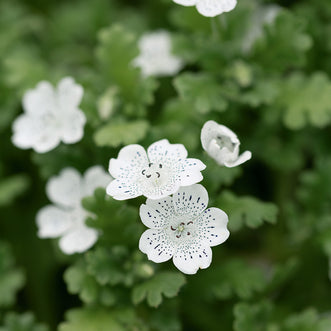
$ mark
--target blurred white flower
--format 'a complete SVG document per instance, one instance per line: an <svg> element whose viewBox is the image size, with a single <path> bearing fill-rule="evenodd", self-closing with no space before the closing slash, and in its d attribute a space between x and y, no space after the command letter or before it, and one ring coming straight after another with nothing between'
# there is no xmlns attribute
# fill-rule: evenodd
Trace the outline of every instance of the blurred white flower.
<svg viewBox="0 0 331 331"><path fill-rule="evenodd" d="M23 97L23 104L24 114L20 115L13 123L13 133L12 140L13 144L20 148L25 149L32 148L39 153L44 153L53 149L62 141L68 144L76 143L83 138L83 130L86 120L84 113L78 107L83 95L83 89L81 85L76 84L72 78L66 77L59 82L56 90L49 82L43 81L38 83L35 89L28 90Z"/></svg>
<svg viewBox="0 0 331 331"><path fill-rule="evenodd" d="M121 149L117 159L111 159L109 165L109 171L111 175L115 180L111 182L107 188L107 193L117 200L122 200L134 198L138 196L143 195L151 199L158 199L169 195L177 191L180 186L188 186L199 182L203 179L201 172L206 166L198 159L187 158L187 151L182 144L170 144L168 140L164 139L153 143L147 150L147 154L143 147L139 145L130 145Z"/></svg>
<svg viewBox="0 0 331 331"><path fill-rule="evenodd" d="M134 66L139 67L141 71L144 76L170 76L175 74L182 68L183 64L181 59L176 56L172 54L172 47L170 34L166 31L161 30L143 35L139 41L139 48L140 52L139 56L135 58L133 62Z"/></svg>
<svg viewBox="0 0 331 331"><path fill-rule="evenodd" d="M263 36L263 30L264 26L272 24L275 20L281 9L281 7L277 5L266 5L261 7L254 10L253 14L251 18L250 24L245 35L244 35L242 48L245 53L249 53L255 43L255 42Z"/></svg>
<svg viewBox="0 0 331 331"><path fill-rule="evenodd" d="M207 121L204 125L201 131L201 141L203 148L218 164L223 165L227 167L234 167L239 165L245 162L250 159L252 155L250 151L246 151L239 156L239 150L240 142L235 133L228 128L213 121Z"/></svg>
<svg viewBox="0 0 331 331"><path fill-rule="evenodd" d="M182 272L188 274L195 274L199 268L203 269L210 266L212 258L212 251L210 247L218 245L226 241L229 236L229 232L227 229L228 217L223 211L217 208L207 208L208 202L208 194L205 188L201 184L196 184L191 186L182 188L171 197L167 197L159 200L153 200L147 199L146 204L141 205L140 210L140 216L143 223L150 228L143 233L139 242L139 248L143 253L147 254L149 260L159 263L167 261L173 258L174 265Z"/></svg>
<svg viewBox="0 0 331 331"><path fill-rule="evenodd" d="M92 195L95 189L99 187L105 188L112 178L99 166L94 166L87 170L83 178L78 171L72 168L64 168L59 175L49 179L46 186L46 192L48 197L53 204L43 207L37 214L36 220L38 228L38 236L41 238L52 238L61 237L59 244L61 250L66 254L70 254L83 252L90 248L97 240L99 234L95 229L85 226L85 218L90 215L81 205L81 198Z"/></svg>
<svg viewBox="0 0 331 331"><path fill-rule="evenodd" d="M185 6L193 6L195 5L199 13L204 16L209 17L214 17L223 13L224 12L228 12L232 10L236 7L237 3L237 0L172 0L176 3Z"/></svg>

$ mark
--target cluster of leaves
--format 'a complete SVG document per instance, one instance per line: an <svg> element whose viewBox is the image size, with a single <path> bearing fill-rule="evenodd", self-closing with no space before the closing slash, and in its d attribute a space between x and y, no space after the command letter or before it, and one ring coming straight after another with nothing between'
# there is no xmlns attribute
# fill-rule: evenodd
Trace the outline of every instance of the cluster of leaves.
<svg viewBox="0 0 331 331"><path fill-rule="evenodd" d="M331 257L331 163L328 144L328 130L331 123L331 44L329 40L331 4L326 0L276 1L281 7L273 22L263 24L255 19L271 1L241 0L233 11L212 19L201 16L194 7L179 6L171 0L124 1L112 0L47 1L16 0L0 2L0 126L1 150L0 173L0 233L10 241L19 262L26 269L27 279L25 291L15 300L24 283L23 272L15 266L8 244L0 244L0 326L0 331L43 331L47 328L38 324L31 313L18 314L8 310L26 311L34 309L39 319L60 331L125 330L177 331L220 330L220 324L224 330L249 331L325 331L330 329L330 286L328 276L328 262ZM45 204L44 181L69 165L82 171L95 164L106 166L125 144L139 143L145 146L166 137L172 143L183 143L191 156L201 159L207 166L202 184L208 189L211 205L223 209L229 216L230 238L223 246L215 247L212 266L194 276L184 277L169 263L153 264L137 249L139 238L144 228L139 220L138 207L143 200L120 202L112 200L100 189L82 201L84 208L94 214L87 221L88 225L99 230L101 235L97 245L84 255L65 258L47 242L36 239L34 220L37 210ZM68 74L85 87L82 107L87 119L83 141L73 145L61 145L51 152L42 155L14 148L10 141L12 120L21 112L20 101L24 91L43 79L55 82ZM137 40L145 31L167 29L171 32L175 53L183 59L186 67L174 78L144 77L131 63L139 52ZM253 160L239 168L221 168L202 151L199 137L202 124L211 119L228 126L238 134L243 148L253 151ZM53 305L46 289L58 291ZM256 29L261 31L255 38L251 36ZM64 285L60 280L64 269Z"/></svg>

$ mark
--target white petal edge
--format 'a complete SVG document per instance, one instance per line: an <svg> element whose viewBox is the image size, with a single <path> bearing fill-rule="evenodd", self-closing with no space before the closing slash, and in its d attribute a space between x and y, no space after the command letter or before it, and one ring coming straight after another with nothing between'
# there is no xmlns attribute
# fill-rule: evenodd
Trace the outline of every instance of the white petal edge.
<svg viewBox="0 0 331 331"><path fill-rule="evenodd" d="M196 4L198 0L172 0L176 3L184 6L191 6L196 5Z"/></svg>
<svg viewBox="0 0 331 331"><path fill-rule="evenodd" d="M180 163L178 164L177 169L178 174L179 172L180 178L180 185L183 186L189 186L197 183L201 181L203 178L201 171L205 169L206 165L202 162L200 160L196 159L189 158L184 160Z"/></svg>
<svg viewBox="0 0 331 331"><path fill-rule="evenodd" d="M52 205L48 205L39 210L36 216L36 221L38 228L38 237L43 238L55 238L60 236L67 232L71 228L73 224L68 213L61 209L57 207Z"/></svg>
<svg viewBox="0 0 331 331"><path fill-rule="evenodd" d="M142 204L139 211L140 217L144 225L152 229L159 229L165 227L169 222L169 218L175 213L172 201L172 197L167 196L167 197L161 199L155 200L151 199L147 199L146 204Z"/></svg>
<svg viewBox="0 0 331 331"><path fill-rule="evenodd" d="M221 244L227 240L230 234L227 228L228 218L227 214L219 208L212 207L207 209L202 213L201 217L198 221L199 235L200 240L206 245L213 247L214 246Z"/></svg>
<svg viewBox="0 0 331 331"><path fill-rule="evenodd" d="M71 77L64 77L64 78L60 80L57 86L57 89L58 97L61 107L66 108L77 108L80 103L82 99L84 91L83 87L75 82L75 80Z"/></svg>
<svg viewBox="0 0 331 331"><path fill-rule="evenodd" d="M58 176L54 176L50 178L46 185L46 192L48 197L53 203L68 207L73 207L80 204L81 196L81 175L76 169L72 168L64 168Z"/></svg>
<svg viewBox="0 0 331 331"><path fill-rule="evenodd" d="M224 165L227 167L234 167L239 165L251 159L252 155L253 154L249 151L246 151L240 155L235 161L231 162L230 161L224 162Z"/></svg>
<svg viewBox="0 0 331 331"><path fill-rule="evenodd" d="M61 116L60 119L62 123L61 131L59 133L63 142L67 144L71 144L75 143L79 141L83 138L84 134L84 128L86 121L86 115L79 109L69 110L66 114L58 114Z"/></svg>
<svg viewBox="0 0 331 331"><path fill-rule="evenodd" d="M107 186L112 180L111 176L100 166L94 166L92 167L91 167L87 170L86 171L84 175L82 189L82 196L88 196L93 195L95 189L100 187L102 188L106 188Z"/></svg>
<svg viewBox="0 0 331 331"><path fill-rule="evenodd" d="M221 14L225 12L229 12L235 8L237 4L237 0L198 0L197 3L196 7L199 13L204 16L209 17L214 17Z"/></svg>
<svg viewBox="0 0 331 331"><path fill-rule="evenodd" d="M209 199L207 190L203 186L199 184L195 184L190 186L180 188L173 196L173 202L176 214L183 215L198 216L207 208Z"/></svg>
<svg viewBox="0 0 331 331"><path fill-rule="evenodd" d="M139 188L136 184L129 182L127 182L121 179L115 179L109 183L106 189L107 194L111 196L116 200L122 200L131 199L137 197L141 195L141 192Z"/></svg>
<svg viewBox="0 0 331 331"><path fill-rule="evenodd" d="M170 260L173 256L175 249L171 243L166 236L163 230L147 229L141 236L139 242L139 249L148 256L148 259L156 263L161 263Z"/></svg>
<svg viewBox="0 0 331 331"><path fill-rule="evenodd" d="M177 250L174 255L173 260L174 265L182 272L186 274L194 274L200 269L204 269L209 267L211 263L212 259L212 251L210 247L199 244L192 244L186 248L184 243L177 248Z"/></svg>
<svg viewBox="0 0 331 331"><path fill-rule="evenodd" d="M83 225L69 232L62 237L59 242L59 246L63 253L70 255L71 254L84 252L90 248L94 245L98 238L98 233L95 229L89 228Z"/></svg>

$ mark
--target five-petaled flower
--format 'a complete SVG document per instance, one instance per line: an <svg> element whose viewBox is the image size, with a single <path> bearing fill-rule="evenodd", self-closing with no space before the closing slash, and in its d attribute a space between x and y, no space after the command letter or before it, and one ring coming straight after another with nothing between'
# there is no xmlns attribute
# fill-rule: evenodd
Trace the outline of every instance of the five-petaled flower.
<svg viewBox="0 0 331 331"><path fill-rule="evenodd" d="M35 89L29 90L23 95L23 107L25 113L19 116L13 123L13 135L12 140L14 145L23 149L33 148L37 153L44 153L53 149L62 141L68 144L76 143L83 138L83 130L86 120L84 113L78 107L83 95L83 89L81 85L76 84L72 78L66 77L59 82L56 89L48 82L44 81L38 83Z"/></svg>
<svg viewBox="0 0 331 331"><path fill-rule="evenodd" d="M173 196L157 200L153 200L147 199L146 204L141 205L140 210L140 216L143 223L150 228L143 233L139 242L139 248L143 253L147 254L149 260L159 263L167 261L173 258L174 265L182 272L188 274L195 274L199 268L207 268L211 264L212 256L212 251L210 247L218 245L222 243L228 238L229 234L227 227L228 217L223 211L217 208L207 208L208 202L208 194L205 188L201 184L196 184L191 186L180 188Z"/></svg>
<svg viewBox="0 0 331 331"><path fill-rule="evenodd" d="M177 191L180 186L188 186L200 182L203 178L201 172L206 166L198 159L187 158L187 151L182 144L171 144L165 139L156 142L149 146L147 150L147 155L143 147L139 145L130 145L121 149L117 159L111 159L109 165L109 171L111 176L115 178L107 187L107 193L117 200L122 200L134 198L138 196L143 195L151 199L158 199L172 194Z"/></svg>
<svg viewBox="0 0 331 331"><path fill-rule="evenodd" d="M252 155L250 151L246 151L239 156L239 150L240 142L235 133L225 126L219 124L213 121L207 121L204 125L201 131L201 140L203 148L212 158L216 160L218 164L223 165L227 167L234 167L239 165L245 162L250 159Z"/></svg>
<svg viewBox="0 0 331 331"><path fill-rule="evenodd" d="M143 35L139 41L139 46L140 52L139 56L134 59L133 64L141 69L143 76L170 76L175 74L182 68L183 64L182 60L178 57L172 54L172 48L170 34L166 31L161 30Z"/></svg>
<svg viewBox="0 0 331 331"><path fill-rule="evenodd" d="M237 0L172 0L176 3L185 6L193 6L195 5L199 13L204 16L210 17L214 17L223 13L224 12L228 12L234 9L237 3Z"/></svg>
<svg viewBox="0 0 331 331"><path fill-rule="evenodd" d="M95 166L88 169L83 178L74 168L66 168L62 170L59 176L53 177L47 182L46 190L48 197L54 204L43 207L38 213L36 218L38 229L38 236L41 238L52 238L61 237L59 244L60 248L64 253L69 254L84 252L92 246L97 241L98 233L95 229L85 226L85 219L90 214L81 207L81 199L86 196L92 195L94 191L97 187L105 187L111 178L100 166Z"/></svg>

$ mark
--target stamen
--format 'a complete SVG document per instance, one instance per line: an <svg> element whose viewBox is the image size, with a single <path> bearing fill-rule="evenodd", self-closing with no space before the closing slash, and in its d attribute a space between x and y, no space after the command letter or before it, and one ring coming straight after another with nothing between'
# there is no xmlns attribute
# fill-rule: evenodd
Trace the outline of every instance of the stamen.
<svg viewBox="0 0 331 331"><path fill-rule="evenodd" d="M180 238L182 236L180 235L176 235L176 238Z"/></svg>
<svg viewBox="0 0 331 331"><path fill-rule="evenodd" d="M159 178L160 178L160 174L161 173L157 172L156 173L158 177Z"/></svg>
<svg viewBox="0 0 331 331"><path fill-rule="evenodd" d="M192 233L188 232L187 231L187 235L190 235Z"/></svg>
<svg viewBox="0 0 331 331"><path fill-rule="evenodd" d="M187 225L192 224L193 224L193 221L189 221L187 224Z"/></svg>
<svg viewBox="0 0 331 331"><path fill-rule="evenodd" d="M162 168L162 164L159 164L159 168Z"/></svg>
<svg viewBox="0 0 331 331"><path fill-rule="evenodd" d="M142 171L142 175L145 175L146 169L145 169L143 170Z"/></svg>
<svg viewBox="0 0 331 331"><path fill-rule="evenodd" d="M146 175L147 178L150 178L152 176L150 175Z"/></svg>
<svg viewBox="0 0 331 331"><path fill-rule="evenodd" d="M174 226L171 226L171 230L176 231L175 227L174 229L173 227Z"/></svg>
<svg viewBox="0 0 331 331"><path fill-rule="evenodd" d="M148 167L149 166L150 168L153 164L154 163L149 163Z"/></svg>

